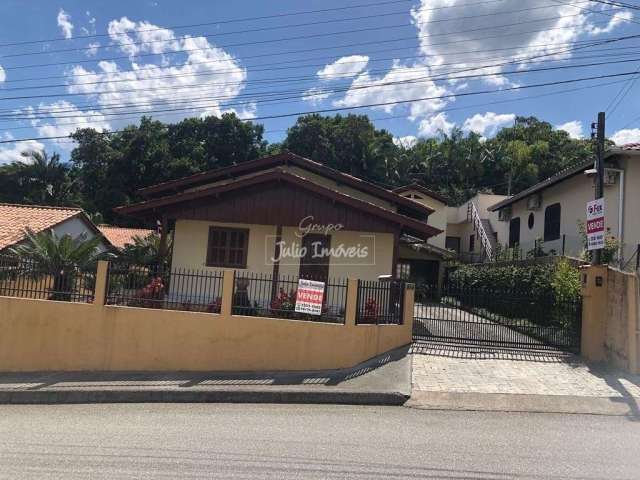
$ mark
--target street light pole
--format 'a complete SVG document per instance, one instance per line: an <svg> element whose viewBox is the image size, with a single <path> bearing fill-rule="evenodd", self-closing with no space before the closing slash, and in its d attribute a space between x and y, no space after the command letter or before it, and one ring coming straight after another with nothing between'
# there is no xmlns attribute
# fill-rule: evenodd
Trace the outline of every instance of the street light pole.
<svg viewBox="0 0 640 480"><path fill-rule="evenodd" d="M603 198L604 184L604 167L605 135L605 112L599 112L598 115L596 141L596 173L595 196L595 200ZM597 265L601 264L601 255L602 249L595 249L593 255L593 264Z"/></svg>

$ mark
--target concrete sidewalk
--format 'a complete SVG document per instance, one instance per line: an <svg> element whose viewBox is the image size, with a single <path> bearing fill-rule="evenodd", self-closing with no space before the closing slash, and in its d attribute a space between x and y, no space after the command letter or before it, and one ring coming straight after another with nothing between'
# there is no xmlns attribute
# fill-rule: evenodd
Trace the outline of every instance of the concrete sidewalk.
<svg viewBox="0 0 640 480"><path fill-rule="evenodd" d="M314 372L217 373L213 372L62 372L0 373L0 404L109 403L147 403L160 402L193 403L216 402L239 403L296 403L386 405L402 405L409 398L411 391L411 360L407 346L380 356L349 369Z"/></svg>
<svg viewBox="0 0 640 480"><path fill-rule="evenodd" d="M413 391L411 399L406 405L411 407L427 409L467 410L624 415L640 421L640 375L632 375L604 365L585 363L580 357L563 352L550 350L543 351L521 350L496 347L438 343L425 341L416 343L412 346L413 366L412 373Z"/></svg>

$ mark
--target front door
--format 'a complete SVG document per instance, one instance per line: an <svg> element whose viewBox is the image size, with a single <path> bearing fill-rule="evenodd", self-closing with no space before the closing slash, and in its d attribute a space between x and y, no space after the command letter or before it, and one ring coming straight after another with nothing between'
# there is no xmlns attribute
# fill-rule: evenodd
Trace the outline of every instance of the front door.
<svg viewBox="0 0 640 480"><path fill-rule="evenodd" d="M319 234L308 234L303 237L302 245L305 254L300 260L299 277L309 279L326 282L328 278L329 270L331 237Z"/></svg>

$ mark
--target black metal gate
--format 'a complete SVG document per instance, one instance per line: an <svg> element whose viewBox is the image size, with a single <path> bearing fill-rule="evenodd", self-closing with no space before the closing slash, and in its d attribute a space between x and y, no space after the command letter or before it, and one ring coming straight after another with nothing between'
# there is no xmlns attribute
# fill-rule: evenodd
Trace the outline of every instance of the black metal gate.
<svg viewBox="0 0 640 480"><path fill-rule="evenodd" d="M551 296L534 298L522 292L512 292L461 287L446 284L439 292L435 285L416 285L415 306L413 325L413 340L427 340L437 342L449 342L536 350L559 349L578 353L580 346L581 316L582 309L581 300L564 300Z"/></svg>

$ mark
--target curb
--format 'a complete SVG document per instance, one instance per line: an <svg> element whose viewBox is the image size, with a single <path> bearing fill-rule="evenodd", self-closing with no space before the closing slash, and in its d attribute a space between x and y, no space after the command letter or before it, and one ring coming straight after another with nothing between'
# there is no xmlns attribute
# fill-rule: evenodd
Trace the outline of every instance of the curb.
<svg viewBox="0 0 640 480"><path fill-rule="evenodd" d="M579 414L621 416L627 416L640 419L640 398L624 397L593 397L558 395L538 395L516 394L414 391L410 399L404 406L411 408L430 410L487 411L499 412Z"/></svg>
<svg viewBox="0 0 640 480"><path fill-rule="evenodd" d="M409 395L397 392L371 392L343 391L317 392L309 391L253 391L249 390L237 391L209 391L115 390L92 390L36 391L18 390L18 391L0 391L0 404L86 404L109 403L262 403L285 404L334 404L359 405L401 406L408 400Z"/></svg>

